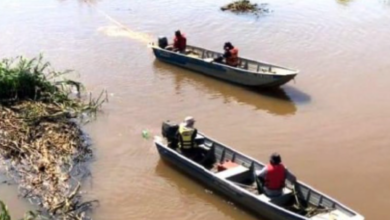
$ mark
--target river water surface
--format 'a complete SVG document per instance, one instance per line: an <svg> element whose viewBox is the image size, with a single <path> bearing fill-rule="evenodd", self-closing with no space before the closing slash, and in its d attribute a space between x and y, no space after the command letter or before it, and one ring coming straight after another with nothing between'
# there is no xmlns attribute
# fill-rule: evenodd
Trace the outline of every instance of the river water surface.
<svg viewBox="0 0 390 220"><path fill-rule="evenodd" d="M86 197L100 200L100 205L93 214L95 219L191 219L234 219L247 220L256 218L229 203L160 161L152 141L143 139L141 135L142 130L147 129L154 135L160 133L161 122L166 119L179 121L188 115L194 116L201 131L253 157L265 162L273 151L281 153L285 164L303 181L326 193L361 213L369 220L387 219L390 202L390 138L388 134L390 129L390 2L385 0L273 0L268 6L270 12L259 16L241 15L220 11L219 7L230 1L224 0L175 0L87 1L67 0L55 1L33 0L0 0L0 57L7 57L19 55L34 56L41 53L58 69L74 69L81 75L75 79L82 81L96 96L103 88L109 91L109 100L98 120L85 127L94 142L96 159L91 166L93 177L85 182ZM246 89L165 64L156 60L146 44L161 35L171 38L176 29L180 29L187 34L189 44L221 51L224 41L230 41L240 49L240 55L299 69L300 73L296 79L272 93ZM8 203L13 214L18 217L31 207L24 200L16 198L16 187L4 185L0 187L0 197Z"/></svg>

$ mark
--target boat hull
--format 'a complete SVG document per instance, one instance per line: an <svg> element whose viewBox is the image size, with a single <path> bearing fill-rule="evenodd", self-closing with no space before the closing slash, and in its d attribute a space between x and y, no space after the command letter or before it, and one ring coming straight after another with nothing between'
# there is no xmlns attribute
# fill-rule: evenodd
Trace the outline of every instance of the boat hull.
<svg viewBox="0 0 390 220"><path fill-rule="evenodd" d="M209 62L202 59L197 58L193 58L182 54L169 51L161 49L162 48L153 47L153 51L157 59L164 62L201 73L236 84L253 87L265 88L269 88L278 87L286 83L295 78L296 74L282 75L263 74L250 72L243 69L231 67L229 66L213 62Z"/></svg>
<svg viewBox="0 0 390 220"><path fill-rule="evenodd" d="M308 220L308 218L303 217L295 215L290 215L275 208L260 200L241 192L233 187L222 180L216 177L211 173L206 171L205 169L190 162L186 159L174 151L168 148L160 143L156 142L156 146L158 150L160 156L163 160L168 162L189 176L194 178L213 191L218 193L226 197L235 204L241 207L245 208L250 211L258 217L273 220Z"/></svg>

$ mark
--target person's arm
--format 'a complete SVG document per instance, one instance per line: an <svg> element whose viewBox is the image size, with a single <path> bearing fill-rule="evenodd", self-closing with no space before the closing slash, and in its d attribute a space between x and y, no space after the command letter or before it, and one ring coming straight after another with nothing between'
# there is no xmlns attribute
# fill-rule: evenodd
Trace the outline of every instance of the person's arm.
<svg viewBox="0 0 390 220"><path fill-rule="evenodd" d="M180 124L179 127L176 132L176 135L175 135L178 142L178 143L181 142L181 136L179 131L180 129Z"/></svg>
<svg viewBox="0 0 390 220"><path fill-rule="evenodd" d="M266 165L263 169L256 173L258 178L259 178L260 181L262 185L264 185L265 179L266 176L268 171Z"/></svg>
<svg viewBox="0 0 390 220"><path fill-rule="evenodd" d="M192 143L193 147L196 147L197 145L195 139L197 135L197 129L194 129L194 131L192 135Z"/></svg>
<svg viewBox="0 0 390 220"><path fill-rule="evenodd" d="M228 50L227 49L223 55L224 58L229 58L231 55L230 51Z"/></svg>
<svg viewBox="0 0 390 220"><path fill-rule="evenodd" d="M296 176L293 174L286 168L286 179L287 179L293 184L295 184L297 180Z"/></svg>
<svg viewBox="0 0 390 220"><path fill-rule="evenodd" d="M175 37L174 36L172 47L173 47L173 51L177 51L179 47L179 40Z"/></svg>

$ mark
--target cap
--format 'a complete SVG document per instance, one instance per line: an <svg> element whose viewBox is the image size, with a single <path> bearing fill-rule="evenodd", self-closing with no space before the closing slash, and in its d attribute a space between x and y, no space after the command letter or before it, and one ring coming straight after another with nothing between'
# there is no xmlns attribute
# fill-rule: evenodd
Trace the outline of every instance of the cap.
<svg viewBox="0 0 390 220"><path fill-rule="evenodd" d="M192 124L196 121L195 120L192 116L187 116L184 120L184 121L187 125L191 125Z"/></svg>

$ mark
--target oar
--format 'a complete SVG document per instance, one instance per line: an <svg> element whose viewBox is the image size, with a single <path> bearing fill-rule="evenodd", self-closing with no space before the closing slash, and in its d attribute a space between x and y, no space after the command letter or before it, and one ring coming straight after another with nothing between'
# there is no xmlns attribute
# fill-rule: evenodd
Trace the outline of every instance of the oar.
<svg viewBox="0 0 390 220"><path fill-rule="evenodd" d="M295 199L297 203L299 209L302 210L302 206L299 200L298 195L296 188L296 187L295 183L292 188L292 189L294 196Z"/></svg>
<svg viewBox="0 0 390 220"><path fill-rule="evenodd" d="M251 185L248 185L236 182L232 181L230 181L239 186L250 188L248 187L251 187Z"/></svg>

